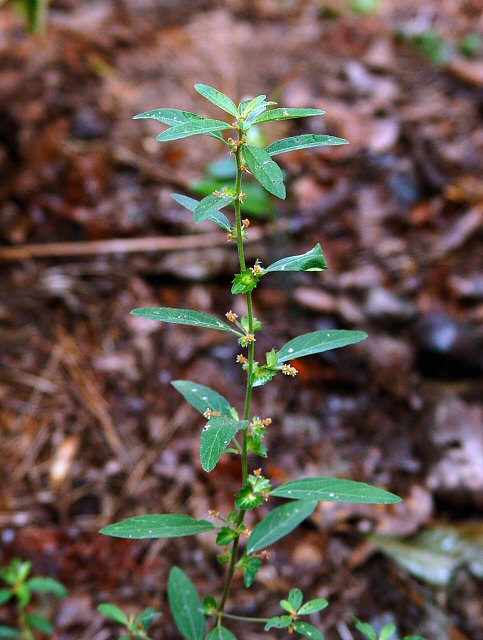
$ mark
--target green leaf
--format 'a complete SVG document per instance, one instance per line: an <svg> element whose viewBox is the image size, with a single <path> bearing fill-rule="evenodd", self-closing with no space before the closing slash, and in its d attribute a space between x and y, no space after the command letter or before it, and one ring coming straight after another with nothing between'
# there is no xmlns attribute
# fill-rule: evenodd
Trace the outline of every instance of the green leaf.
<svg viewBox="0 0 483 640"><path fill-rule="evenodd" d="M110 603L102 603L98 605L97 610L103 615L121 624L126 626L129 624L129 620L125 612L118 607Z"/></svg>
<svg viewBox="0 0 483 640"><path fill-rule="evenodd" d="M255 119L254 124L259 124L264 122L285 120L295 118L323 115L325 111L319 109L301 108L276 108L265 112Z"/></svg>
<svg viewBox="0 0 483 640"><path fill-rule="evenodd" d="M244 583L247 588L251 587L258 572L261 566L262 562L258 557L253 556L251 557L246 554L244 554L240 562L240 565L243 571L244 575Z"/></svg>
<svg viewBox="0 0 483 640"><path fill-rule="evenodd" d="M155 619L161 617L162 613L157 611L152 607L148 607L137 617L137 622L143 626L146 631L149 628Z"/></svg>
<svg viewBox="0 0 483 640"><path fill-rule="evenodd" d="M241 117L246 118L250 114L260 105L265 101L266 95L259 95L252 99L241 103L239 109L239 113Z"/></svg>
<svg viewBox="0 0 483 640"><path fill-rule="evenodd" d="M326 599L319 598L308 601L301 606L298 611L299 615L307 615L321 611L328 607L328 602Z"/></svg>
<svg viewBox="0 0 483 640"><path fill-rule="evenodd" d="M243 148L243 154L248 166L255 177L265 189L281 199L285 199L286 195L282 172L279 166L273 161L265 150L257 147L246 145Z"/></svg>
<svg viewBox="0 0 483 640"><path fill-rule="evenodd" d="M200 451L200 456L202 467L205 471L210 472L213 470L233 438L240 429L248 427L248 421L238 421L232 418L222 416L211 418L205 426L202 433Z"/></svg>
<svg viewBox="0 0 483 640"><path fill-rule="evenodd" d="M174 200L190 211L194 213L196 209L200 203L197 200L181 194L172 193L171 196ZM231 231L232 226L227 218L222 212L216 211L206 219L216 224L223 229L227 231Z"/></svg>
<svg viewBox="0 0 483 640"><path fill-rule="evenodd" d="M281 608L282 608L286 611L291 614L296 612L295 610L288 600L282 599L279 604L280 604Z"/></svg>
<svg viewBox="0 0 483 640"><path fill-rule="evenodd" d="M287 628L291 625L292 621L291 617L283 615L281 616L276 616L271 618L265 625L264 630L267 631L273 628L278 629Z"/></svg>
<svg viewBox="0 0 483 640"><path fill-rule="evenodd" d="M364 635L367 640L377 640L377 637L372 626L368 623L363 622L356 618L355 624L356 628L360 633Z"/></svg>
<svg viewBox="0 0 483 640"><path fill-rule="evenodd" d="M256 366L255 365L251 382L253 387L263 386L264 385L273 379L273 377L277 374L277 370L274 370L264 365L262 366Z"/></svg>
<svg viewBox="0 0 483 640"><path fill-rule="evenodd" d="M265 189L258 182L246 182L243 187L243 191L248 195L241 203L241 209L242 213L246 213L260 217L269 218L273 215L274 209L273 201ZM220 190L226 187L235 189L236 185L234 181L229 182L218 180L206 179L190 182L189 186L194 192L204 196L209 194L216 190Z"/></svg>
<svg viewBox="0 0 483 640"><path fill-rule="evenodd" d="M23 562L15 563L17 575L16 579L19 583L25 581L27 577L30 573L32 569L32 561L25 561Z"/></svg>
<svg viewBox="0 0 483 640"><path fill-rule="evenodd" d="M322 146L333 146L349 144L348 140L328 135L305 134L286 138L276 141L264 149L271 157L288 152L304 149Z"/></svg>
<svg viewBox="0 0 483 640"><path fill-rule="evenodd" d="M171 382L172 386L184 397L184 399L203 415L209 409L214 412L218 412L224 416L231 416L231 406L225 398L217 392L207 386L188 380L177 380Z"/></svg>
<svg viewBox="0 0 483 640"><path fill-rule="evenodd" d="M250 292L255 289L259 282L260 276L253 273L249 268L236 275L232 282L231 293L235 295L240 294L244 294Z"/></svg>
<svg viewBox="0 0 483 640"><path fill-rule="evenodd" d="M397 629L395 625L393 624L386 624L383 628L379 635L379 640L390 640L396 633Z"/></svg>
<svg viewBox="0 0 483 640"><path fill-rule="evenodd" d="M203 116L190 112L168 108L164 108L162 109L157 109L145 112L134 116L133 119L154 119L170 126L174 126L195 120L204 120Z"/></svg>
<svg viewBox="0 0 483 640"><path fill-rule="evenodd" d="M0 605L1 605L7 602L12 598L13 594L12 590L8 589L0 589Z"/></svg>
<svg viewBox="0 0 483 640"><path fill-rule="evenodd" d="M279 352L279 363L298 358L357 343L367 338L367 334L360 331L338 330L319 330L296 337L284 345Z"/></svg>
<svg viewBox="0 0 483 640"><path fill-rule="evenodd" d="M312 640L324 640L323 634L313 625L303 621L296 621L292 624L296 632L301 635Z"/></svg>
<svg viewBox="0 0 483 640"><path fill-rule="evenodd" d="M350 6L351 10L358 14L367 15L377 13L380 7L380 0L352 0Z"/></svg>
<svg viewBox="0 0 483 640"><path fill-rule="evenodd" d="M228 324L211 315L193 310L170 308L166 307L160 308L141 308L132 310L130 314L143 318L171 323L219 330L234 333L239 336L241 334Z"/></svg>
<svg viewBox="0 0 483 640"><path fill-rule="evenodd" d="M0 625L0 638L20 638L21 636L21 632L11 627L4 625Z"/></svg>
<svg viewBox="0 0 483 640"><path fill-rule="evenodd" d="M238 116L238 110L236 106L230 98L221 92L205 84L195 84L194 87L196 91L208 100L226 112L236 117Z"/></svg>
<svg viewBox="0 0 483 640"><path fill-rule="evenodd" d="M147 514L145 515L132 517L101 529L100 533L114 537L134 539L159 538L164 538L179 537L198 534L215 529L215 526L211 522L204 520L196 520L187 515L181 514Z"/></svg>
<svg viewBox="0 0 483 640"><path fill-rule="evenodd" d="M204 597L203 602L203 610L205 615L212 615L216 614L218 608L216 598L212 595L208 595Z"/></svg>
<svg viewBox="0 0 483 640"><path fill-rule="evenodd" d="M64 585L55 579L50 577L34 577L27 581L27 586L31 591L54 595L60 598L67 597L68 591Z"/></svg>
<svg viewBox="0 0 483 640"><path fill-rule="evenodd" d="M202 604L200 598L194 585L186 574L179 568L175 566L170 571L168 582L168 598L172 614L177 627L180 632L186 640L203 640L206 627L206 622L204 614L202 612Z"/></svg>
<svg viewBox="0 0 483 640"><path fill-rule="evenodd" d="M231 631L226 628L222 626L217 626L211 630L206 637L206 640L237 640L235 635Z"/></svg>
<svg viewBox="0 0 483 640"><path fill-rule="evenodd" d="M44 634L51 634L53 631L53 627L49 620L43 616L38 614L33 613L27 615L26 618L28 625L35 629Z"/></svg>
<svg viewBox="0 0 483 640"><path fill-rule="evenodd" d="M327 265L319 242L313 249L303 254L284 258L277 261L268 266L264 271L264 273L283 271L321 271L327 269Z"/></svg>
<svg viewBox="0 0 483 640"><path fill-rule="evenodd" d="M384 490L365 483L350 480L334 478L320 478L314 477L290 481L278 487L270 493L274 496L298 500L314 500L332 502L341 502L375 504L393 504L403 501L398 496Z"/></svg>
<svg viewBox="0 0 483 640"><path fill-rule="evenodd" d="M171 141L197 135L206 135L214 132L218 132L232 127L224 121L199 118L201 119L193 119L177 125L170 128L157 136L156 139L159 142Z"/></svg>
<svg viewBox="0 0 483 640"><path fill-rule="evenodd" d="M248 541L247 550L248 554L261 550L277 541L287 535L292 531L304 520L311 515L317 506L317 502L313 501L295 501L277 508L270 512L265 519L255 526Z"/></svg>
<svg viewBox="0 0 483 640"><path fill-rule="evenodd" d="M238 535L234 530L227 526L222 526L217 536L216 540L216 544L220 546L226 546L230 544Z"/></svg>
<svg viewBox="0 0 483 640"><path fill-rule="evenodd" d="M194 213L194 220L198 223L210 218L210 217L221 209L235 201L235 196L228 193L225 193L220 195L212 194L205 197L197 206Z"/></svg>
<svg viewBox="0 0 483 640"><path fill-rule="evenodd" d="M297 588L295 588L290 590L288 598L289 603L290 603L295 611L299 611L298 610L302 604L303 600L303 595L301 590Z"/></svg>

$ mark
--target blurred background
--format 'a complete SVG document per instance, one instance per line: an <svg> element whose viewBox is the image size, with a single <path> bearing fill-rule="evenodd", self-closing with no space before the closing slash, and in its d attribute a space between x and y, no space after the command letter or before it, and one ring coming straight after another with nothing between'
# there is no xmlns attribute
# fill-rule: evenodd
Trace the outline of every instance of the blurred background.
<svg viewBox="0 0 483 640"><path fill-rule="evenodd" d="M308 597L327 597L331 606L315 620L329 640L356 639L352 618L399 623L401 633L415 632L434 640L481 640L483 636L483 429L480 399L482 295L480 231L483 211L481 101L483 94L482 15L479 0L213 0L53 0L45 15L7 1L0 10L0 566L17 556L34 561L34 571L60 578L71 591L54 614L58 639L105 640L115 636L94 608L107 599L136 612L150 604L166 612L153 637L178 638L166 607L165 584L174 561L187 571L203 594L219 592L224 580L213 536L137 543L103 537L96 532L107 523L145 512L180 512L203 518L212 507L228 512L239 483L239 462L226 456L209 477L201 470L198 453L201 421L169 385L171 379L193 379L214 387L237 406L242 402L243 374L234 363L237 344L211 332L148 322L128 315L132 307L178 306L216 313L241 312L228 289L237 262L234 248L207 223L199 226L168 196L172 190L198 198L232 178L226 156L215 141L204 136L160 145L154 138L164 128L153 121L131 121L133 114L159 107L179 108L219 118L222 114L192 90L196 81L213 85L237 101L263 92L282 106L323 108L327 116L268 125L258 132L258 145L301 132L327 133L349 139L349 146L302 151L280 156L290 196L282 203L251 187L249 260L269 261L306 250L321 242L330 271L273 276L255 291L256 315L264 321L264 335L256 344L261 353L302 332L329 327L364 329L371 337L357 346L299 361L299 377L263 387L255 395L256 414L273 419L268 436L271 461L260 464L275 483L307 475L335 475L378 484L406 498L395 507L322 504L298 532L276 544L250 592L236 579L232 602L243 615L273 615L290 586L300 586ZM0 621L12 622L12 610L1 606ZM259 630L247 628L244 638L266 637Z"/></svg>

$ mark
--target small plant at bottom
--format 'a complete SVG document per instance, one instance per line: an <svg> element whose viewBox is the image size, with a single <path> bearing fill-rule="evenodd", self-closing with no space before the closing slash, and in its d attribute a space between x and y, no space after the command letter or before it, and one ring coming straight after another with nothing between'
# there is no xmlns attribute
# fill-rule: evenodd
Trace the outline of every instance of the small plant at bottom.
<svg viewBox="0 0 483 640"><path fill-rule="evenodd" d="M11 561L9 566L0 568L0 579L7 586L0 589L0 605L11 603L16 605L18 617L18 629L13 627L0 624L0 638L19 638L23 640L34 640L37 633L49 635L53 632L53 627L50 621L43 615L37 612L30 612L30 605L33 594L42 594L62 598L66 596L68 592L64 585L52 577L30 577L33 563L16 558Z"/></svg>
<svg viewBox="0 0 483 640"><path fill-rule="evenodd" d="M396 640L397 629L394 624L385 624L378 635L372 625L366 622L356 619L356 629L361 633L365 640ZM413 635L407 635L401 640L427 640L421 636Z"/></svg>
<svg viewBox="0 0 483 640"><path fill-rule="evenodd" d="M237 637L224 624L230 620L262 623L267 630L277 627L317 640L323 637L321 631L299 617L324 609L328 603L320 598L303 603L301 591L294 588L281 604L288 614L271 618L248 618L227 609L235 573L242 572L246 588L252 585L270 546L289 534L313 513L320 501L391 505L402 501L399 497L383 489L349 479L318 477L294 479L275 487L259 465L250 463L253 458L266 459L268 455L266 436L276 428L270 417L252 415L253 390L272 382L280 373L292 380L297 374L297 360L360 342L368 336L364 332L341 329L316 330L296 337L262 355L256 355L257 340L263 323L255 317L253 292L275 273L292 272L320 272L328 268L320 244L300 255L285 257L268 264L261 257L249 266L245 256L244 242L250 232L250 220L242 216L241 207L247 196L242 186L244 175L252 176L269 193L281 199L286 197L283 172L273 158L288 152L318 147L347 144L346 140L327 135L303 134L275 141L265 147L253 145L247 133L252 127L278 121L324 115L321 109L278 107L263 94L236 104L227 96L205 84L196 84L197 92L229 115L229 120L211 119L178 109L160 108L137 115L135 119L152 119L169 127L156 137L159 142L174 141L198 135L209 136L220 143L235 161L235 182L222 185L199 201L182 194L173 194L173 199L193 214L195 223L212 223L224 230L238 252L239 272L232 276L232 294L242 296L237 308L244 308L242 316L229 309L223 318L195 310L164 307L134 309L131 313L142 318L218 331L231 336L240 350L235 359L244 373L245 401L240 411L216 391L199 382L187 380L173 380L173 387L206 419L200 433L200 458L202 470L210 474L224 455L234 455L240 460L241 482L231 512L222 514L214 508L209 512L210 519L195 519L185 514L151 514L132 517L101 529L103 534L121 538L138 539L172 538L209 532L216 535L216 542L221 548L217 560L227 567L224 588L219 596L209 595L202 601L194 584L180 567L172 567L168 581L168 597L172 615L179 631L186 640L232 640ZM280 499L287 501L266 513L266 504ZM247 521L247 515L255 512L258 522L253 528Z"/></svg>
<svg viewBox="0 0 483 640"><path fill-rule="evenodd" d="M150 607L144 610L140 615L130 614L129 616L120 608L110 603L101 603L97 608L100 613L120 624L126 630L117 640L151 640L148 634L148 630L155 619L161 617L161 613Z"/></svg>

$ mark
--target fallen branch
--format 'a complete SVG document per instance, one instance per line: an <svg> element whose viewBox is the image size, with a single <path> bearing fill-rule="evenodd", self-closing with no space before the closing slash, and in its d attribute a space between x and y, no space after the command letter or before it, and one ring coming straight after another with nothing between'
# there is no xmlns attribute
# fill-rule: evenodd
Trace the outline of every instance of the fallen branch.
<svg viewBox="0 0 483 640"><path fill-rule="evenodd" d="M37 244L0 248L0 261L18 261L32 258L55 257L62 257L124 253L165 252L212 247L227 244L227 235L219 233L205 233L180 237L154 237L102 240L98 241L68 242ZM264 235L261 229L253 228L247 242L256 242Z"/></svg>

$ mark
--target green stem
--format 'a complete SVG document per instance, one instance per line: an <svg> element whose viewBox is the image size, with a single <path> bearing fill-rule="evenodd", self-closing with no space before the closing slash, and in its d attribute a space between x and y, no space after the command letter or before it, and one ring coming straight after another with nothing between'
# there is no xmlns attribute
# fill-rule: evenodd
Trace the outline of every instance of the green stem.
<svg viewBox="0 0 483 640"><path fill-rule="evenodd" d="M235 614L223 613L224 617L235 620L239 620L243 621L252 622L264 623L268 622L271 618L264 618L252 617L236 615Z"/></svg>
<svg viewBox="0 0 483 640"><path fill-rule="evenodd" d="M241 208L241 202L240 198L242 191L241 145L239 145L235 154L237 168L235 192L235 219L237 239L237 245L240 267L242 271L246 270L242 231ZM226 582L217 614L219 624L224 615L224 610L231 588L238 558L239 534L233 543ZM248 346L248 357L247 380L244 413L244 420L250 420L251 403L253 386L251 381L253 372L255 355L254 342L250 342ZM241 454L242 474L242 488L246 484L248 476L248 429L244 429ZM246 297L247 301L248 333L253 335L254 331L253 306L251 292L247 292ZM237 528L242 524L245 516L245 510L240 510L238 515Z"/></svg>

